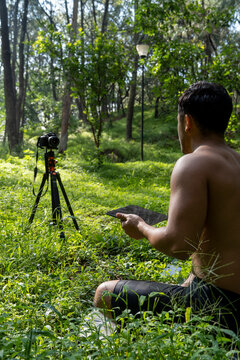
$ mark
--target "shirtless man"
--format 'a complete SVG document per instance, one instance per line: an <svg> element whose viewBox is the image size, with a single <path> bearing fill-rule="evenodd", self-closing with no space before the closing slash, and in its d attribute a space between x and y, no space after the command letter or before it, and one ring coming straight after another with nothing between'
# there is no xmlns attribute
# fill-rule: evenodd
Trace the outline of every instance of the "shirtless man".
<svg viewBox="0 0 240 360"><path fill-rule="evenodd" d="M226 90L220 85L204 82L200 82L193 85L183 93L179 99L178 108L178 132L181 149L184 154L176 163L171 178L171 193L167 226L158 228L153 227L145 223L143 219L135 215L118 214L123 230L131 237L138 240L146 238L154 248L168 255L183 260L192 258L192 273L187 281L182 285L165 284L147 281L121 280L109 281L102 284L97 288L94 301L97 307L108 309L108 316L115 316L120 314L128 303L128 307L134 315L141 310L151 310L158 312L170 309L175 301L180 306L190 307L195 311L212 316L213 321L238 333L238 325L240 325L240 155L226 145L224 141L224 135L232 110L232 102ZM138 299L142 295L146 296L144 304L140 307ZM149 293L158 291L158 295L148 297Z"/></svg>

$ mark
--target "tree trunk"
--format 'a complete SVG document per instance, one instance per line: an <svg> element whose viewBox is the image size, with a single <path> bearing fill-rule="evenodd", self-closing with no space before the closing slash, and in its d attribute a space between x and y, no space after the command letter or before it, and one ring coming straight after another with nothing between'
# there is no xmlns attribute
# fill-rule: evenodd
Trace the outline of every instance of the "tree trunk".
<svg viewBox="0 0 240 360"><path fill-rule="evenodd" d="M65 10L66 14L67 24L71 23L70 22L70 18L69 16L68 7L67 0L64 1L65 6Z"/></svg>
<svg viewBox="0 0 240 360"><path fill-rule="evenodd" d="M17 110L16 114L17 122L17 129L19 136L19 142L22 137L21 135L20 137L20 132L22 129L20 130L20 124L23 123L24 108L25 102L25 91L26 91L24 75L25 59L24 48L24 44L27 27L28 2L28 0L24 0L24 10L22 22L20 39L19 50L19 93L17 101Z"/></svg>
<svg viewBox="0 0 240 360"><path fill-rule="evenodd" d="M58 98L56 88L55 72L54 67L54 58L51 54L50 59L50 76L51 80L52 94L54 101L58 101ZM51 15L47 15L49 19L51 25L55 28L56 28L53 18L53 8L51 3L50 14ZM50 37L51 41L52 43L52 31Z"/></svg>
<svg viewBox="0 0 240 360"><path fill-rule="evenodd" d="M25 108L26 94L26 90L28 86L29 72L29 57L30 53L29 49L29 45L28 45L26 54L25 59L26 59L25 74L25 84L24 95L23 102L24 104L22 117L20 125L21 130L22 129L24 129L25 123ZM22 145L23 143L23 136L24 132L22 131L20 131L19 136L20 136L20 140L19 140Z"/></svg>
<svg viewBox="0 0 240 360"><path fill-rule="evenodd" d="M16 118L16 96L15 92L13 79L12 75L11 60L9 37L8 18L8 14L6 4L6 0L1 0L0 3L1 28L2 50L2 58L4 70L4 91L5 97L6 119L6 130L10 148L10 152L13 152L19 144L19 137Z"/></svg>
<svg viewBox="0 0 240 360"><path fill-rule="evenodd" d="M127 113L126 130L126 140L128 141L132 139L132 125L134 112L134 108L136 93L137 70L138 66L138 55L135 55L134 62L134 69L132 75L132 80L130 86L129 97Z"/></svg>
<svg viewBox="0 0 240 360"><path fill-rule="evenodd" d="M123 118L124 117L126 116L123 102L126 97L128 97L129 89L126 90L126 93L123 97L122 92L120 86L117 93L117 111L119 114L121 109L122 113Z"/></svg>
<svg viewBox="0 0 240 360"><path fill-rule="evenodd" d="M212 63L212 53L217 51L216 47L213 40L212 35L208 30L205 30L204 35L204 51L206 55L205 60L205 66L206 66L211 63ZM204 27L206 27L205 22L206 17L205 0L202 0L203 17L203 21ZM205 75L207 79L208 72L205 68Z"/></svg>
<svg viewBox="0 0 240 360"><path fill-rule="evenodd" d="M18 14L19 4L19 0L16 0L14 7L13 22L13 28L14 26L13 35L12 56L11 59L12 73L14 90L16 91L16 80L15 76L16 72L15 73L16 68L17 50L18 32Z"/></svg>
<svg viewBox="0 0 240 360"><path fill-rule="evenodd" d="M96 20L96 11L95 0L92 0L93 17L94 23L96 26L97 21Z"/></svg>
<svg viewBox="0 0 240 360"><path fill-rule="evenodd" d="M86 110L85 99L82 97L80 97L76 99L76 102L78 110L78 114L79 120L83 120L84 123L87 124L87 117Z"/></svg>
<svg viewBox="0 0 240 360"><path fill-rule="evenodd" d="M156 98L155 105L155 110L154 117L155 119L158 118L159 114L159 104L160 96Z"/></svg>
<svg viewBox="0 0 240 360"><path fill-rule="evenodd" d="M67 146L68 138L68 132L69 122L71 111L71 107L72 99L69 91L68 90L63 99L62 117L61 130L61 137L59 147L59 152L62 153L66 150Z"/></svg>
<svg viewBox="0 0 240 360"><path fill-rule="evenodd" d="M97 25L96 9L95 0L92 0L92 18L91 22L90 37L90 41L92 45L94 45L95 33L95 29Z"/></svg>
<svg viewBox="0 0 240 360"><path fill-rule="evenodd" d="M88 123L87 122L86 105L85 94L82 94L76 101L79 113L79 118L81 121L82 119L84 123ZM84 7L86 2L85 2L82 0L80 2L81 16L81 21L80 19L81 26L81 28L84 32ZM81 61L84 66L85 61L84 52L82 52L81 57ZM84 38L82 38L83 47L84 49Z"/></svg>
<svg viewBox="0 0 240 360"><path fill-rule="evenodd" d="M73 7L72 22L72 26L74 34L78 33L77 32L77 24L78 14L78 10L79 0L73 0Z"/></svg>
<svg viewBox="0 0 240 360"><path fill-rule="evenodd" d="M102 34L106 32L108 24L108 14L109 4L109 0L105 0L105 5L103 18L102 23L102 27L101 32Z"/></svg>
<svg viewBox="0 0 240 360"><path fill-rule="evenodd" d="M137 53L134 57L134 68L132 74L132 78L130 86L129 98L128 105L127 113L126 126L126 140L128 141L132 139L132 125L134 112L134 108L136 93L137 72L138 66L138 57ZM136 46L138 41L139 35L136 33L134 33L133 40L134 47ZM138 9L138 0L134 0L134 15L136 18L136 13Z"/></svg>
<svg viewBox="0 0 240 360"><path fill-rule="evenodd" d="M67 149L68 135L68 130L71 111L72 98L71 97L71 86L70 82L67 82L65 86L65 95L63 101L62 115L61 128L61 132L59 148L59 152L62 153ZM79 0L73 0L73 8L72 23L72 27L75 34L76 34L77 30L77 22L78 8L78 4Z"/></svg>
<svg viewBox="0 0 240 360"><path fill-rule="evenodd" d="M105 4L104 13L102 21L102 25L101 32L103 34L107 31L108 23L108 14L109 4L109 0L105 0ZM107 96L104 96L102 99L102 103L101 105L103 117L106 119L109 118L108 107L108 100ZM103 82L103 86L107 86L104 84Z"/></svg>

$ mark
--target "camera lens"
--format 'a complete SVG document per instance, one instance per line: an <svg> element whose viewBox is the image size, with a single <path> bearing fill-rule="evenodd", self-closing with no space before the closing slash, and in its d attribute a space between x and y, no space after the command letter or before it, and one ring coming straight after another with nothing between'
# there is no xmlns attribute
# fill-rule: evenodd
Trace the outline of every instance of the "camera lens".
<svg viewBox="0 0 240 360"><path fill-rule="evenodd" d="M49 147L56 148L58 146L59 142L59 140L57 136L50 136L48 139L48 141Z"/></svg>

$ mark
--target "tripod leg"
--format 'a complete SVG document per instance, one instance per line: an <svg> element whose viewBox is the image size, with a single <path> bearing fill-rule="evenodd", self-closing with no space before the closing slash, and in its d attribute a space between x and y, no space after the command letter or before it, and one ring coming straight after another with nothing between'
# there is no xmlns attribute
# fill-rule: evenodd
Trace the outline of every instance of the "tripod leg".
<svg viewBox="0 0 240 360"><path fill-rule="evenodd" d="M34 218L38 205L38 204L40 200L43 189L48 176L47 173L44 173L42 180L37 196L32 210L31 215L29 219L29 224L32 224Z"/></svg>
<svg viewBox="0 0 240 360"><path fill-rule="evenodd" d="M79 230L79 227L75 217L70 203L67 195L61 180L60 175L59 173L56 173L56 176L58 181L63 194L65 200L69 211L76 229L77 230Z"/></svg>
<svg viewBox="0 0 240 360"><path fill-rule="evenodd" d="M60 203L59 194L57 186L57 182L56 173L51 173L51 191L52 205L52 209L53 223L54 225L58 224L59 228L62 229L62 213Z"/></svg>

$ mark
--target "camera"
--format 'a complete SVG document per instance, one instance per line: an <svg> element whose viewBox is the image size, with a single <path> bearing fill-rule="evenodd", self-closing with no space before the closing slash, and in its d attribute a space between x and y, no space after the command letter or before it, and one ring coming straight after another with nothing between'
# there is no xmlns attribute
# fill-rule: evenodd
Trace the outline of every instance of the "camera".
<svg viewBox="0 0 240 360"><path fill-rule="evenodd" d="M49 149L57 149L57 148L59 144L59 139L56 135L56 134L52 132L48 132L50 133L43 135L39 137L37 143L37 147L43 148L45 147Z"/></svg>

